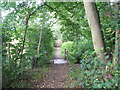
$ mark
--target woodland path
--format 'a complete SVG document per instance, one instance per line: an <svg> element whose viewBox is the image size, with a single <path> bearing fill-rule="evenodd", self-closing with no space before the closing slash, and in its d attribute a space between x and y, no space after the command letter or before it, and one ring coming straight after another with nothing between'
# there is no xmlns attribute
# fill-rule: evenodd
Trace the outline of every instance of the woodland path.
<svg viewBox="0 0 120 90"><path fill-rule="evenodd" d="M51 69L51 70L48 74L48 76L44 79L42 85L41 83L40 88L67 88L67 79L66 81L67 76L66 72L70 69L69 68L67 64L68 63L57 64L53 63ZM56 41L56 45L55 43L56 50L55 57L54 61L55 59L56 61L62 59L63 59L61 55L60 54L60 46L57 40Z"/></svg>

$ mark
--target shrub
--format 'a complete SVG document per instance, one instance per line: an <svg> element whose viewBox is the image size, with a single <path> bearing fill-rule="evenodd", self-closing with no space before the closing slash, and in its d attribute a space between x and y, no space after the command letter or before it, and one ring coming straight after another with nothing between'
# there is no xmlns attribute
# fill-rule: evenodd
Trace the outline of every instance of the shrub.
<svg viewBox="0 0 120 90"><path fill-rule="evenodd" d="M69 42L64 42L61 47L61 53L64 58L65 56L65 49L71 54L72 53L73 43L72 41L67 41Z"/></svg>

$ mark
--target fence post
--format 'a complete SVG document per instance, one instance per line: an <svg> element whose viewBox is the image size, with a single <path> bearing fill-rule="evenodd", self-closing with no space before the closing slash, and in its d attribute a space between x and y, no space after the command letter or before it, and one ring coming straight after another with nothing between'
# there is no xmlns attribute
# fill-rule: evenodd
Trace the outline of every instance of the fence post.
<svg viewBox="0 0 120 90"><path fill-rule="evenodd" d="M66 51L67 54L66 59L68 62L68 51Z"/></svg>
<svg viewBox="0 0 120 90"><path fill-rule="evenodd" d="M66 61L66 48L64 54L65 52L65 58L64 58Z"/></svg>
<svg viewBox="0 0 120 90"><path fill-rule="evenodd" d="M68 60L68 52L65 48L65 60Z"/></svg>

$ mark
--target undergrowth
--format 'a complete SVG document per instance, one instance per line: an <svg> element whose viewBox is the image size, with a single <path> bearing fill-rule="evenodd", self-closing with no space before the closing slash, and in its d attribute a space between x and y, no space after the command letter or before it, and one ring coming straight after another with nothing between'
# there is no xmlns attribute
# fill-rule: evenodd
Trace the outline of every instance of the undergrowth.
<svg viewBox="0 0 120 90"><path fill-rule="evenodd" d="M102 60L100 60L96 57L90 57L92 58L88 57L90 58L83 59L80 61L81 65L80 63L79 68L77 66L77 70L75 66L77 65L73 64L70 64L71 70L71 71L68 75L68 81L70 84L70 88L119 88L120 86L120 77L119 64L114 65L111 61L110 59L105 65ZM109 66L109 70L104 70L103 72L103 67L106 67L104 66ZM106 75L107 78L105 80L105 76L104 78L103 74L107 74ZM110 74L111 78L108 78ZM105 57L108 58L108 56ZM118 68L115 68L116 67Z"/></svg>
<svg viewBox="0 0 120 90"><path fill-rule="evenodd" d="M20 74L14 81L13 80L9 87L14 88L32 88L37 86L33 86L36 84L35 83L41 84L39 83L42 82L43 78L46 77L46 76L50 69L50 65L44 65L46 66L39 67L32 69L28 69L22 72L24 73Z"/></svg>

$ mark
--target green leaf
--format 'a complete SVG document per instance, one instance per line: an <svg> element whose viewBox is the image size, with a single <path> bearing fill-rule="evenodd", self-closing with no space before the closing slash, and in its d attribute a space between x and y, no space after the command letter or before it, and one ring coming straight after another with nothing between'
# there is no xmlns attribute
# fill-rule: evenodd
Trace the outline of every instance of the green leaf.
<svg viewBox="0 0 120 90"><path fill-rule="evenodd" d="M109 57L109 55L105 56L105 59L108 59Z"/></svg>

